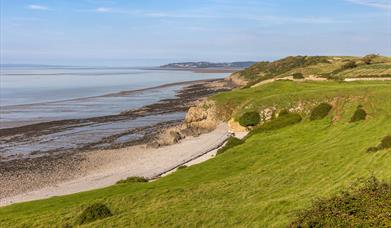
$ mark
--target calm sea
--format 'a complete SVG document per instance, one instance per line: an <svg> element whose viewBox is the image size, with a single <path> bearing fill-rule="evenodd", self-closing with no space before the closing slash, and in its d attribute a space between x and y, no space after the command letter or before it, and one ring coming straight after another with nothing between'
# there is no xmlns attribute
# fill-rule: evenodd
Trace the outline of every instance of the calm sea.
<svg viewBox="0 0 391 228"><path fill-rule="evenodd" d="M162 99L171 98L175 96L176 91L180 89L183 85L174 85L162 87L156 87L166 84L188 81L227 77L227 73L197 73L186 71L150 70L146 69L101 67L97 68L87 67L30 67L1 66L0 71L0 128L6 128L47 121L109 115L119 113L123 111L137 108L154 103ZM120 93L124 91L134 91L126 93Z"/></svg>

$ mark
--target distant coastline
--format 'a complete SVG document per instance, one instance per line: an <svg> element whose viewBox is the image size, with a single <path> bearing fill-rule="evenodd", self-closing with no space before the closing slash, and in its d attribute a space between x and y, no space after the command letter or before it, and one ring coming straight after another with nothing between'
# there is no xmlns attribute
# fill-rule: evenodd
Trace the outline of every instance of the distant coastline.
<svg viewBox="0 0 391 228"><path fill-rule="evenodd" d="M238 71L239 71L252 65L256 63L256 62L251 61L231 62L217 63L201 61L202 62L183 62L171 63L164 65L161 66L157 69L174 70L179 70L190 71L198 73L232 73Z"/></svg>

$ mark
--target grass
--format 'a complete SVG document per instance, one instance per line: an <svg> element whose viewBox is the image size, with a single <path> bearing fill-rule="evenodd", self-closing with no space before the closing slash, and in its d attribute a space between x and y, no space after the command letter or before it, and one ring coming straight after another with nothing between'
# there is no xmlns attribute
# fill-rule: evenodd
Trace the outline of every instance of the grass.
<svg viewBox="0 0 391 228"><path fill-rule="evenodd" d="M386 135L390 135L391 98L390 83L379 83L307 83L279 82L263 86L262 90L257 88L225 93L214 97L220 105L237 103L234 113L239 113L242 108L251 105L273 105L289 108L289 103L324 100L333 100L335 96L349 98L335 101L334 109L325 119L311 122L303 110L301 122L282 128L275 128L252 135L243 144L233 147L216 157L203 163L192 166L153 182L141 184L121 184L97 190L32 202L16 204L0 209L0 227L60 227L65 224L76 225L78 216L88 206L98 202L107 205L113 216L83 225L87 227L193 227L199 226L220 227L234 226L243 227L287 227L296 217L296 212L310 207L315 199L333 197L359 178L367 178L373 175L384 181L391 181L391 149L386 149L373 153L366 153L366 149L380 142ZM370 117L357 123L349 123L351 117L359 103L363 106ZM333 120L338 115L338 121Z"/></svg>

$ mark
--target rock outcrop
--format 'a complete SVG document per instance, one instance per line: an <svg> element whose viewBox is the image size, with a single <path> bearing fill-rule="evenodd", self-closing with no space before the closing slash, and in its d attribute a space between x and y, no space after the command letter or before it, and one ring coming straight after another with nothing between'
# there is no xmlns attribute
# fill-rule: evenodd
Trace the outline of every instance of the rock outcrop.
<svg viewBox="0 0 391 228"><path fill-rule="evenodd" d="M149 144L149 146L156 148L161 146L170 145L177 143L181 140L189 136L193 137L197 137L201 134L209 132L213 130L218 126L219 122L216 113L216 108L214 102L206 99L198 101L196 105L190 108L187 113L183 124L173 127L164 130L154 141Z"/></svg>
<svg viewBox="0 0 391 228"><path fill-rule="evenodd" d="M247 81L241 77L241 74L239 72L235 72L225 79L225 80L230 81L234 84L239 87L242 87L247 85L248 81Z"/></svg>

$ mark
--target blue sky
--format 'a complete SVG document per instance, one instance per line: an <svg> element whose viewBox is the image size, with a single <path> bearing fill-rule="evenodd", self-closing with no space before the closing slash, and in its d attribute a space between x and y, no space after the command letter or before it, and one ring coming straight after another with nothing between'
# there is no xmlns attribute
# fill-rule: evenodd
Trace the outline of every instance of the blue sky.
<svg viewBox="0 0 391 228"><path fill-rule="evenodd" d="M257 60L274 59L290 55L363 55L369 53L378 53L391 56L391 0L133 0L129 1L113 0L33 0L1 0L0 49L1 63L66 64L75 65L142 65L159 64L174 61L195 61L199 60L218 61Z"/></svg>

